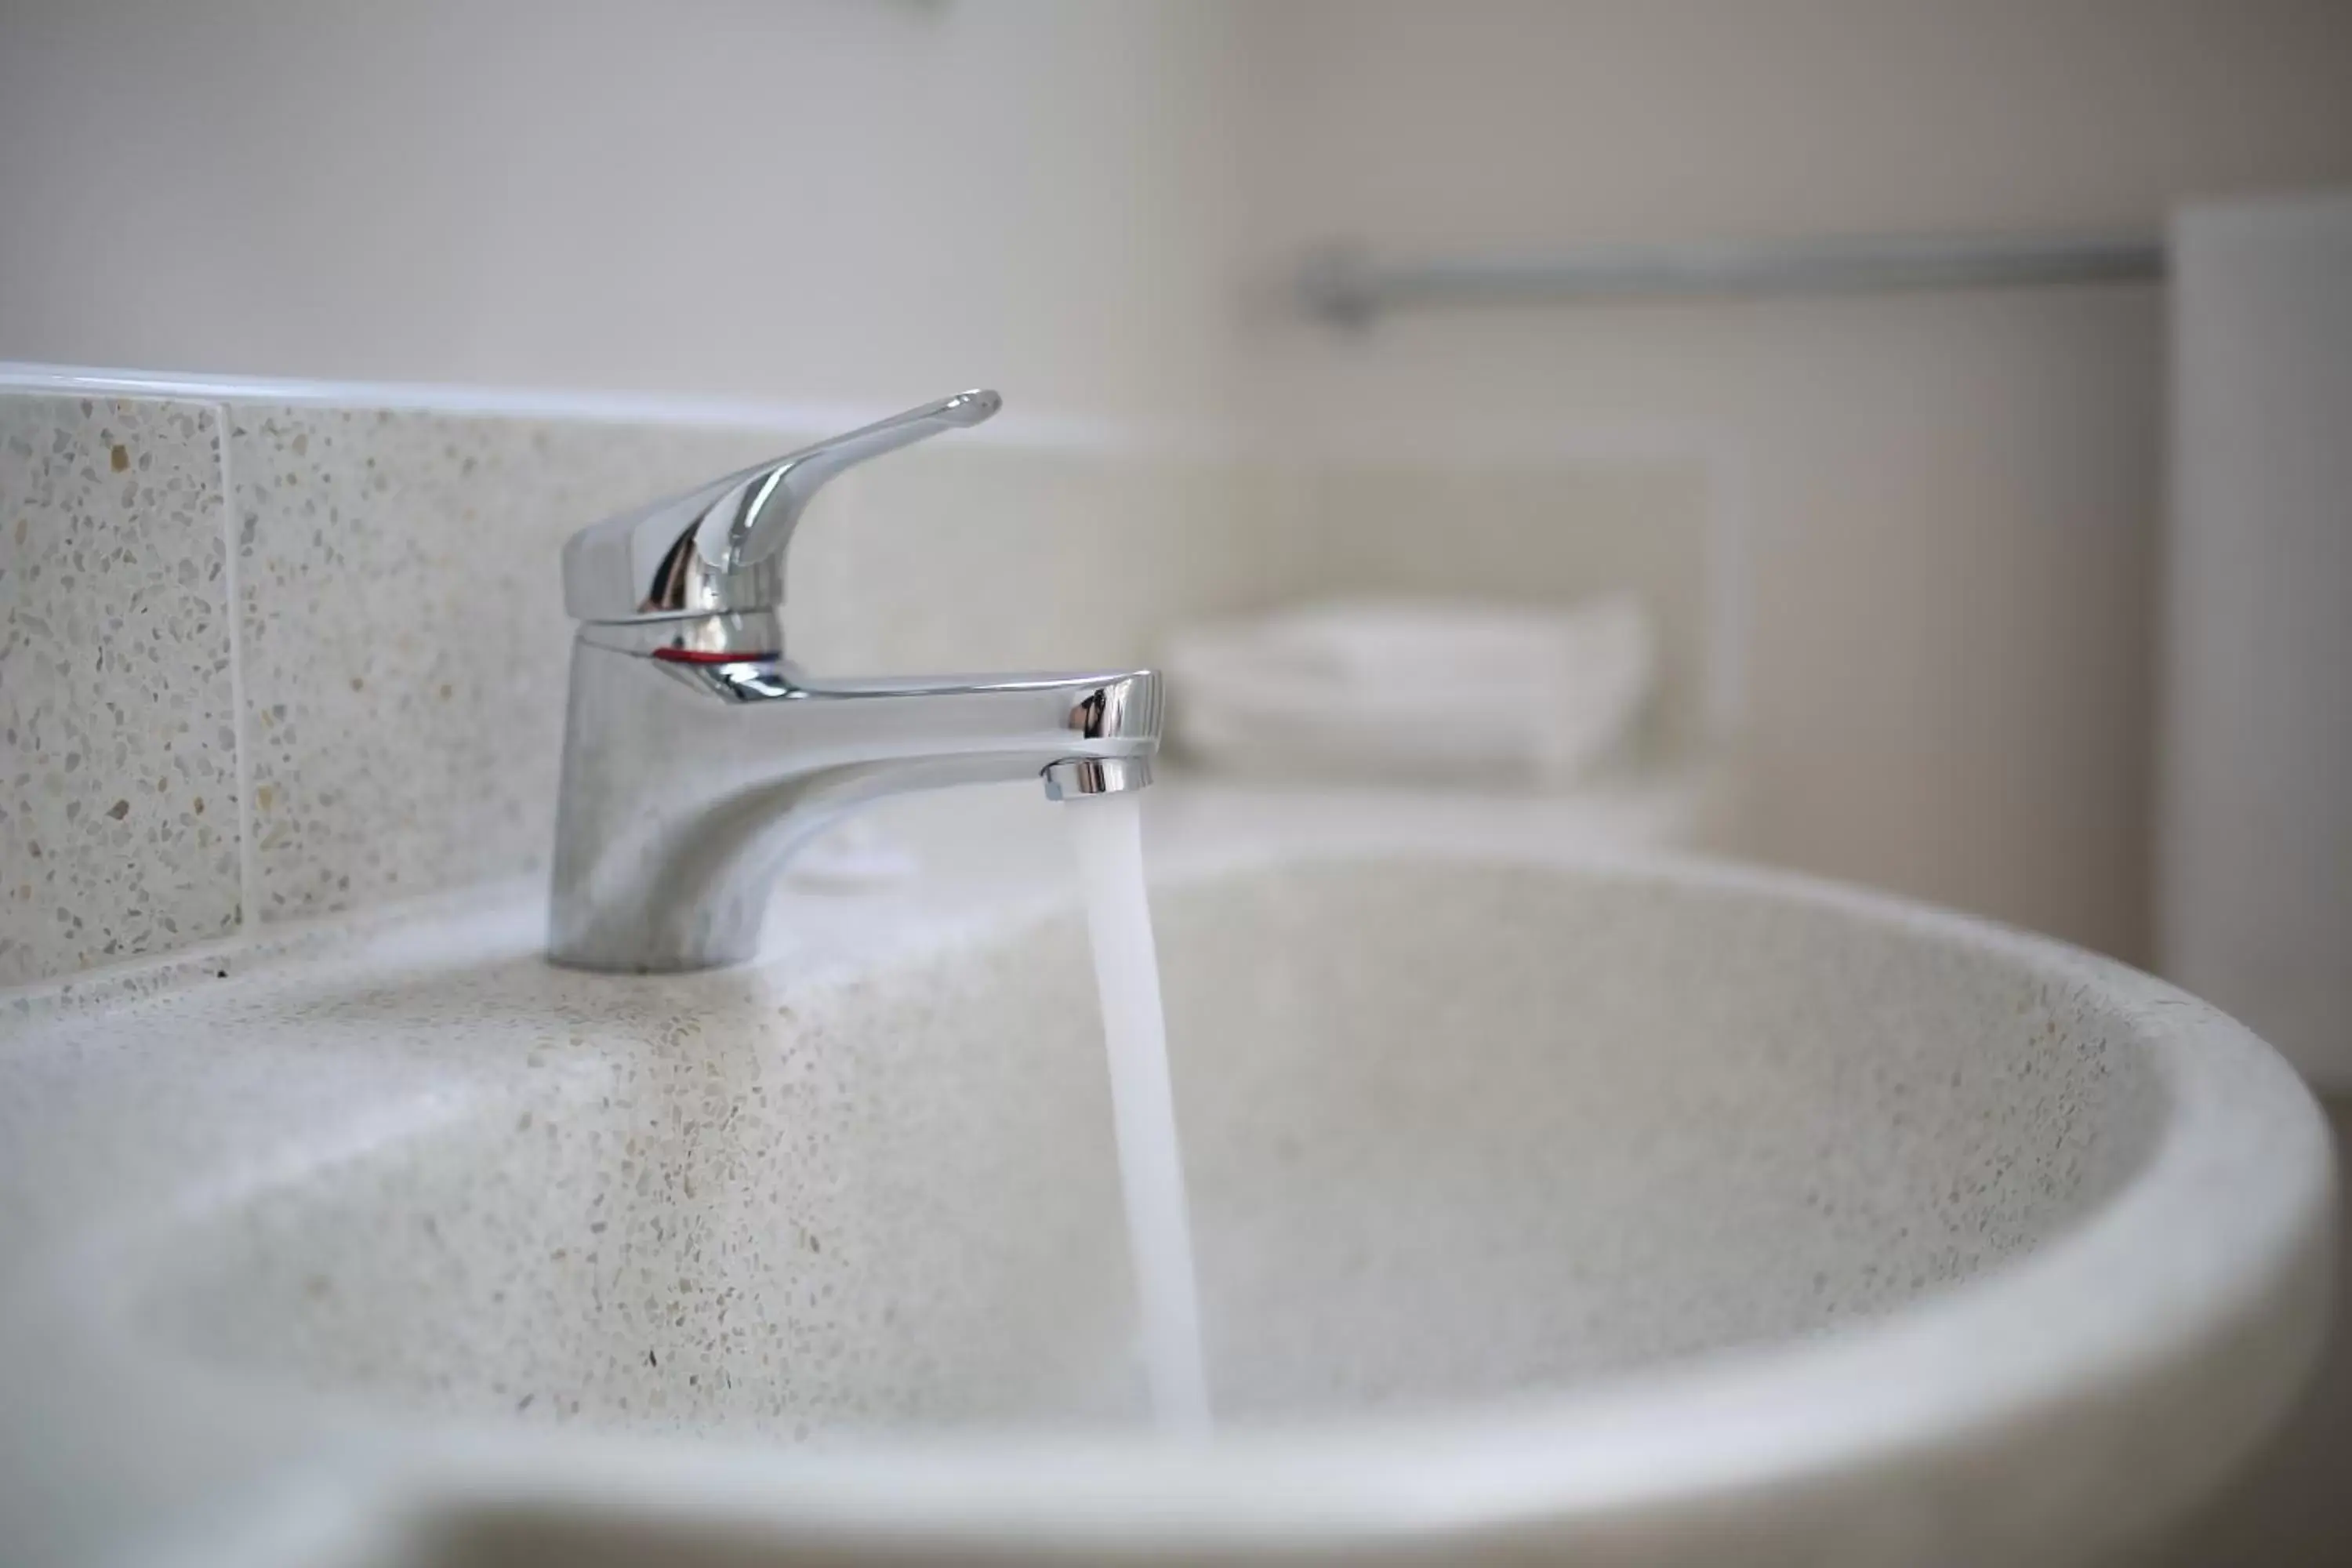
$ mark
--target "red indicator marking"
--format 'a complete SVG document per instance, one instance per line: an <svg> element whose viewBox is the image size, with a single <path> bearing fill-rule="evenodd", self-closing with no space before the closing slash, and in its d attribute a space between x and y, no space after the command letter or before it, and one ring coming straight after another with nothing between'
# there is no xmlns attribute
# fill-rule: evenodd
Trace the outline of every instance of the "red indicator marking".
<svg viewBox="0 0 2352 1568"><path fill-rule="evenodd" d="M721 651L701 650L675 647L663 647L653 650L652 657L657 660L697 665L716 665L772 660L779 657L774 651Z"/></svg>

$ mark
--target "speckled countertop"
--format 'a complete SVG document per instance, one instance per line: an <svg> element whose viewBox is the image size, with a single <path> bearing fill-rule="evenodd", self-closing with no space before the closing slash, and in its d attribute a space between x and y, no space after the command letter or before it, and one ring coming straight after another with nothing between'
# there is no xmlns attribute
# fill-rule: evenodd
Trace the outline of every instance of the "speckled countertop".
<svg viewBox="0 0 2352 1568"><path fill-rule="evenodd" d="M1705 792L1678 785L1564 802L1173 787L1149 797L1174 1034L1187 1041L1205 1279L1233 1311L1220 1333L1234 1433L1198 1450L1142 1438L1125 1354L1126 1286L1086 974L1055 812L1024 788L905 803L888 815L920 873L856 893L783 890L759 964L702 975L613 978L547 967L534 888L411 906L396 917L304 928L208 979L202 960L12 996L0 1045L0 1306L16 1355L0 1366L0 1509L37 1559L418 1563L501 1550L559 1552L582 1518L639 1531L647 1555L695 1560L674 1521L948 1554L953 1545L1259 1555L1283 1540L1418 1561L1608 1541L1626 1562L1757 1561L2064 1561L2210 1484L2285 1401L2317 1335L2331 1179L2324 1128L2290 1073L2228 1020L2132 972L2014 932L1762 873L1622 861L1625 846L1686 840ZM891 1447L775 1446L876 1426L932 1434Z"/></svg>

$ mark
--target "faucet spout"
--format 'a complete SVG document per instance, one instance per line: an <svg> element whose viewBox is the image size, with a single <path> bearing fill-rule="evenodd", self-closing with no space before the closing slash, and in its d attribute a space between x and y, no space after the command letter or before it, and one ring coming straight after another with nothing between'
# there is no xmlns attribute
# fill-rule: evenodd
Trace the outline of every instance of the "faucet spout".
<svg viewBox="0 0 2352 1568"><path fill-rule="evenodd" d="M811 679L781 657L653 656L602 645L585 631L575 647L551 914L551 955L570 966L635 972L688 970L741 961L755 953L772 883L792 855L847 812L887 795L965 784L1038 777L1053 799L1144 786L1160 734L1160 683L1155 671L835 681Z"/></svg>

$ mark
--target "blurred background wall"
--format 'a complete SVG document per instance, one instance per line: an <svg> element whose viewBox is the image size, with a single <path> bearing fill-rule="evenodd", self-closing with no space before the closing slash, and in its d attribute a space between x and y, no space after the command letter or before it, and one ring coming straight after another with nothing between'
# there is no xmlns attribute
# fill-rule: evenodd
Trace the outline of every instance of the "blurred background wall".
<svg viewBox="0 0 2352 1568"><path fill-rule="evenodd" d="M982 380L1011 391L1015 417L1366 462L1507 462L1622 445L1704 452L1722 518L1718 705L1759 855L1972 908L2137 959L2147 957L2153 572L2162 463L2163 310L2156 287L1427 314L1350 336L1301 320L1286 291L1301 250L1339 237L1398 255L1480 253L1580 242L2149 224L2185 196L2352 180L2352 6L2272 0L1634 0L1085 5L978 0L695 0L680 5L18 4L0 55L0 355L25 360L215 372L669 391L876 410Z"/></svg>
<svg viewBox="0 0 2352 1568"><path fill-rule="evenodd" d="M1014 389L1011 416L1045 409L1127 422L1200 417L1219 406L1234 334L1226 300L1236 191L1226 92L1233 19L1217 5L992 4L990 0L494 0L33 3L7 0L0 53L0 345L18 360L286 375L668 392L892 407L982 380Z"/></svg>
<svg viewBox="0 0 2352 1568"><path fill-rule="evenodd" d="M2104 288L1763 302L1495 310L1399 316L1356 342L1270 311L1252 383L1262 420L1335 449L1525 448L1622 432L1696 438L1712 452L1744 541L1737 568L1744 631L1736 730L1752 847L1770 858L1976 909L2122 955L2146 958L2152 576L2162 460L2164 341L2160 289ZM1333 1L1253 11L1248 256L1262 272L1334 236L1402 256L1526 252L1583 243L2152 225L2180 196L2352 178L2352 8L2341 5L1817 1L1419 5Z"/></svg>

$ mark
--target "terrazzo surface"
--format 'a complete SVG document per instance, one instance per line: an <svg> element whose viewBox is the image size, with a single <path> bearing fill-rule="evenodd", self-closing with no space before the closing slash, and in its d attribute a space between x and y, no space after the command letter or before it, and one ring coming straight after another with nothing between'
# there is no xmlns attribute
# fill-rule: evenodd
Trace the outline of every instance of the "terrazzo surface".
<svg viewBox="0 0 2352 1568"><path fill-rule="evenodd" d="M240 921L238 798L217 416L210 406L175 402L0 396L0 986L166 951L230 933Z"/></svg>
<svg viewBox="0 0 2352 1568"><path fill-rule="evenodd" d="M1672 888L1580 885L1550 871L1412 864L1309 866L1170 889L1157 910L1219 1410L1226 1423L1437 1408L1557 1390L1726 1347L1813 1335L1979 1275L2062 1234L2126 1182L2152 1149L2164 1112L2157 1079L2084 1002L1897 941L1852 952L1854 984L1779 992L1826 940L1770 907L1697 911ZM1090 973L1080 926L1067 916L844 986L793 987L756 973L590 994L529 957L453 971L428 987L335 999L253 1034L312 1041L426 1006L402 1054L421 1064L463 1045L467 1078L496 1063L520 1079L488 1107L199 1228L150 1305L201 1353L320 1386L362 1385L424 1409L792 1438L847 1426L1140 1415L1120 1327L1130 1314Z"/></svg>
<svg viewBox="0 0 2352 1568"><path fill-rule="evenodd" d="M196 989L21 1024L0 1056L1 1299L23 1356L0 1371L5 1440L70 1427L38 1462L121 1445L122 1489L175 1437L166 1408L205 1412L205 1462L170 1483L231 1494L293 1447L369 1474L393 1453L443 1476L412 1506L472 1529L454 1492L551 1487L546 1551L580 1500L726 1494L766 1523L930 1517L959 1541L1083 1519L1207 1560L1253 1560L1269 1539L1387 1540L1405 1495L1550 1541L1639 1541L1633 1562L1678 1562L1727 1518L1761 1562L2061 1562L2203 1489L2278 1412L2316 1340L2329 1182L2325 1128L2289 1071L2229 1021L2139 974L2026 937L1772 876L1602 858L1496 806L1443 813L1174 790L1157 804L1158 915L1222 1437L1171 1455L1145 1436L1092 995L1052 813L1027 790L940 809L918 882L884 894L783 893L760 963L701 976L607 977L549 968L530 896L383 926ZM655 1522L648 1553L700 1560Z"/></svg>

